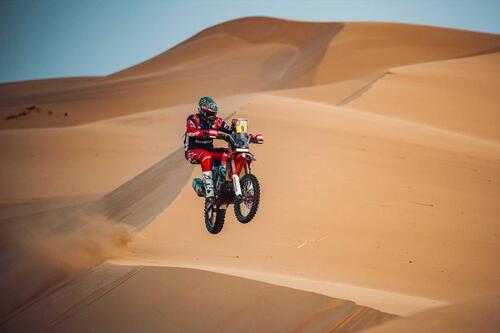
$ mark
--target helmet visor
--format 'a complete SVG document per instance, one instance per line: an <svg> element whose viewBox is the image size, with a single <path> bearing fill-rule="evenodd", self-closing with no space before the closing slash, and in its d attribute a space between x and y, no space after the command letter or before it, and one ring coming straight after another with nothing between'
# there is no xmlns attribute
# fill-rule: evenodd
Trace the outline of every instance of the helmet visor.
<svg viewBox="0 0 500 333"><path fill-rule="evenodd" d="M217 107L211 108L208 106L202 106L201 109L206 118L211 121L215 120L217 112Z"/></svg>
<svg viewBox="0 0 500 333"><path fill-rule="evenodd" d="M216 116L217 112L215 111L209 110L205 112L207 119L211 120L215 120L216 118Z"/></svg>

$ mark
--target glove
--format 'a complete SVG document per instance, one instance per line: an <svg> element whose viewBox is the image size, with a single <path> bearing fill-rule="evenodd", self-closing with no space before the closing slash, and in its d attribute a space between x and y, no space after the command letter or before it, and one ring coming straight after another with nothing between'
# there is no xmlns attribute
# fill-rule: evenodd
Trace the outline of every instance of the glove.
<svg viewBox="0 0 500 333"><path fill-rule="evenodd" d="M253 143L262 144L264 142L264 138L263 135L259 134L255 135L252 135L251 138L251 142Z"/></svg>
<svg viewBox="0 0 500 333"><path fill-rule="evenodd" d="M216 139L218 136L218 131L213 129L209 129L208 132L208 136L213 139Z"/></svg>

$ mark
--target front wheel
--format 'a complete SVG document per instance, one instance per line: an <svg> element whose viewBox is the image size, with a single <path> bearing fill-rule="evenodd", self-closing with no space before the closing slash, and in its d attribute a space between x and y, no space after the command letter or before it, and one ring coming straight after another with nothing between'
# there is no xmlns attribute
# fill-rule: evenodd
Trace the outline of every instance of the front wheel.
<svg viewBox="0 0 500 333"><path fill-rule="evenodd" d="M224 223L226 210L221 208L221 206L212 204L209 200L205 200L204 216L205 220L206 227L209 232L213 234L218 234L222 230Z"/></svg>
<svg viewBox="0 0 500 333"><path fill-rule="evenodd" d="M260 186L258 181L256 177L252 174L245 174L240 180L241 189L242 193L242 198L235 198L234 208L236 217L239 222L243 223L247 223L251 221L254 217L257 212L259 204L260 196Z"/></svg>

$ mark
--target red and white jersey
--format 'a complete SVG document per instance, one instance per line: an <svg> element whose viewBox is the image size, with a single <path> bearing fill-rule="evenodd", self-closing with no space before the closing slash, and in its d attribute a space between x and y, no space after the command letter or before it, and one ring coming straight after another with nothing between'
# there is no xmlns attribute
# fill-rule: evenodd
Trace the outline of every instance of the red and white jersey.
<svg viewBox="0 0 500 333"><path fill-rule="evenodd" d="M209 131L212 130L220 131L231 135L232 130L230 126L220 117L216 117L216 120L211 124L197 114L193 114L187 118L185 138L184 141L184 150L187 151L190 149L202 149L210 151L213 150L213 140L208 134Z"/></svg>

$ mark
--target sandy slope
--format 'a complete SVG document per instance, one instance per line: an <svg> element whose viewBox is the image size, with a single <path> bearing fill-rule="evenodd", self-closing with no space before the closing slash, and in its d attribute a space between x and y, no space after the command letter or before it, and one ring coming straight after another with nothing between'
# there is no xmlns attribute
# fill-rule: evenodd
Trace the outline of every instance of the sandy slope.
<svg viewBox="0 0 500 333"><path fill-rule="evenodd" d="M499 253L498 236L498 162L500 146L456 135L417 124L348 109L278 97L259 96L237 115L251 118L251 127L267 134L267 145L255 147L254 151L258 158L254 171L262 182L263 202L256 221L247 226L239 225L230 213L224 232L215 238L205 232L201 217L202 205L187 184L172 205L131 244L130 249L149 260L168 263L202 264L214 267L254 270L273 273L298 275L309 279L349 284L434 299L449 301L495 290L500 272L495 253ZM433 304L432 302L403 305L386 300L383 310L405 314ZM364 305L381 306L366 293L366 298L351 298Z"/></svg>
<svg viewBox="0 0 500 333"><path fill-rule="evenodd" d="M409 332L407 333L420 332L433 333L446 332L469 333L476 332L492 333L500 331L500 297L497 295L484 298L475 299L444 307L430 310L424 312L407 318L392 321L386 324L362 331L364 333L376 333Z"/></svg>
<svg viewBox="0 0 500 333"><path fill-rule="evenodd" d="M420 64L392 69L385 75L374 83L365 93L351 101L347 101L343 104L354 108L427 124L465 134L500 142L500 132L497 127L500 122L499 104L500 98L497 88L500 84L500 53L490 54L458 59Z"/></svg>
<svg viewBox="0 0 500 333"><path fill-rule="evenodd" d="M182 105L165 110L155 110L126 117L120 117L85 125L68 128L49 128L45 129L0 131L0 162L2 166L0 177L0 204L10 204L28 199L59 198L70 196L95 195L109 192L135 176L179 148L183 133L186 118L192 111L192 105ZM228 115L244 106L228 101L220 115Z"/></svg>
<svg viewBox="0 0 500 333"><path fill-rule="evenodd" d="M325 296L230 276L188 269L134 266L116 266L107 264L101 266L40 301L7 323L3 328L13 332L39 331L62 332L210 332L324 332L328 331L349 332L368 327L394 317L368 308L357 306L352 302L332 299Z"/></svg>
<svg viewBox="0 0 500 333"><path fill-rule="evenodd" d="M500 36L411 25L356 23L302 23L264 18L247 18L212 27L151 60L107 77L48 80L0 85L0 156L2 167L0 182L1 289L0 320L4 328L21 331L31 325L63 331L94 327L100 330L132 330L138 322L153 331L190 326L195 330L208 321L212 331L252 328L252 323L276 331L302 328L306 331L356 330L389 317L327 296L348 299L359 304L402 315L481 294L498 293L500 242L498 238L500 147L498 141L498 81ZM225 116L249 117L252 131L265 133L267 144L253 148L258 158L254 170L262 184L262 203L257 218L248 225L239 225L229 213L224 231L216 237L207 233L201 220L202 204L190 187L190 178L199 172L184 161L181 147L184 122L198 96L207 94L216 95ZM299 291L211 273L169 268L164 266L191 267L290 287ZM217 304L222 317L213 319L205 308ZM82 274L85 270L112 257L118 260ZM214 282L206 295L199 285L207 279ZM286 323L274 319L285 313L296 319ZM275 312L263 311L269 303L282 306ZM293 314L297 311L309 314L305 322ZM125 245L133 238L128 255L124 255ZM128 280L130 271L139 272ZM223 288L229 283L232 293Z"/></svg>
<svg viewBox="0 0 500 333"><path fill-rule="evenodd" d="M79 139L66 145L66 154L71 154L76 145L89 145L78 131L89 129L98 130L107 129L109 137L116 138L132 130L137 134L132 141L135 145L122 146L118 144L112 147L118 151L124 151L131 168L136 175L118 184L115 178L110 177L111 166L118 177L123 177L125 171L120 171L119 161L111 159L117 152L102 150L110 165L101 166L92 159L80 162L79 169L82 173L87 168L93 172L94 179L70 178L78 191L94 184L100 186L116 186L111 192L98 195L83 195L77 191L66 197L53 198L49 189L64 191L73 190L63 182L60 188L54 184L49 188L41 186L42 195L50 198L6 200L0 207L0 235L3 241L0 261L5 269L0 276L0 286L5 290L0 308L0 317L4 316L39 294L50 290L53 285L107 258L122 254L125 244L134 234L136 229L143 227L168 206L188 180L193 167L186 163L179 143L188 109L183 106L165 110L153 111L76 128L72 133ZM145 161L137 161L142 155L136 149L144 149L140 144L146 135L152 138L159 134L169 139L163 148L167 155L157 162L143 169ZM24 175L15 172L15 163L11 169L4 167L6 172L11 172L10 177L2 178L6 184L21 183ZM163 129L165 121L174 118L175 124L167 134ZM227 101L228 111L222 111L222 115L238 109L240 105ZM54 163L47 166L47 170L57 169L76 172ZM34 134L56 130L29 130ZM18 131L5 131L6 135L15 135ZM57 179L64 176L55 172L52 178ZM69 130L57 129L64 136ZM38 279L31 279L35 273ZM11 158L19 157L12 153Z"/></svg>

